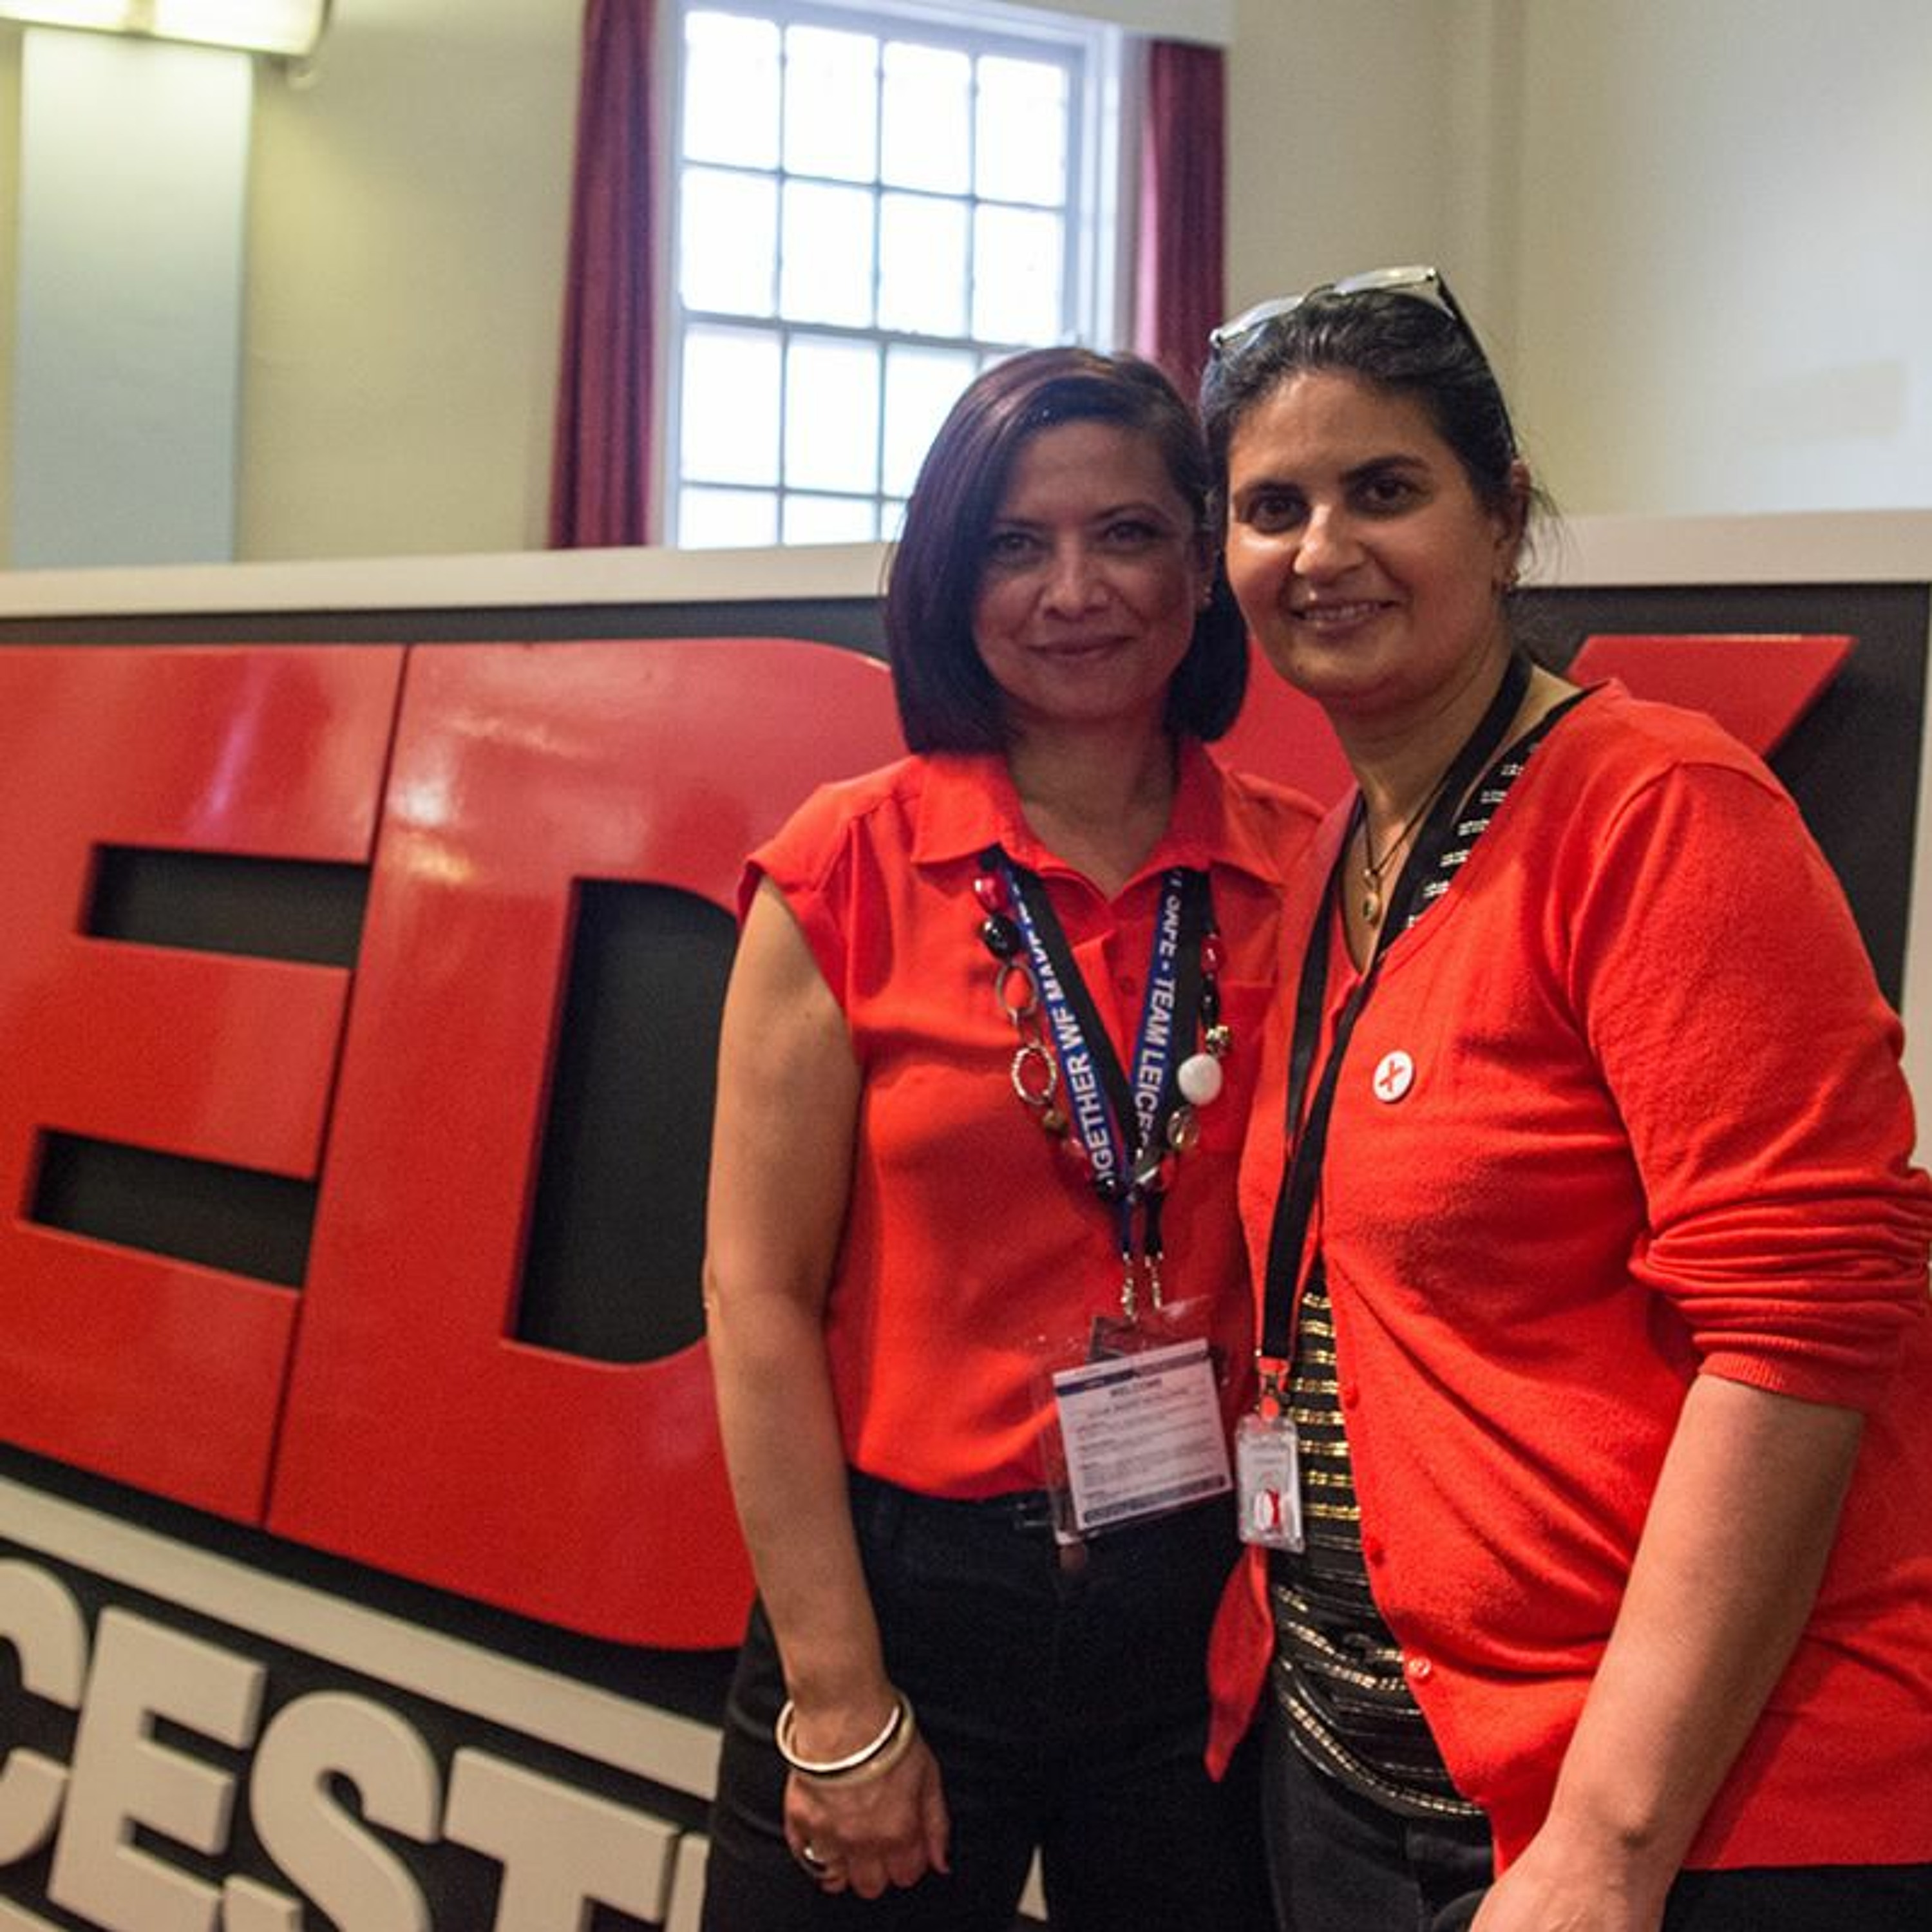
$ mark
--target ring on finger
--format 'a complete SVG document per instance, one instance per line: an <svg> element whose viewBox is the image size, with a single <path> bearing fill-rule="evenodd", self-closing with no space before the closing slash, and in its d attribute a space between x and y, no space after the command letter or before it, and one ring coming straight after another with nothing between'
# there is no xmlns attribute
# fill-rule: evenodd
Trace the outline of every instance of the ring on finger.
<svg viewBox="0 0 1932 1932"><path fill-rule="evenodd" d="M796 1862L814 1878L822 1879L830 1873L831 1864L808 1842L797 1846L795 1853Z"/></svg>

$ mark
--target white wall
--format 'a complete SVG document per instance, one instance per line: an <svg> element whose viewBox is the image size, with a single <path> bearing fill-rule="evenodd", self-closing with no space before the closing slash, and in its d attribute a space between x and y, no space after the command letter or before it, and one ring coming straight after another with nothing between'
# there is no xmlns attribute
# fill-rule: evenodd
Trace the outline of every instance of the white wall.
<svg viewBox="0 0 1932 1932"><path fill-rule="evenodd" d="M1525 0L1520 190L1522 223L1516 275L1520 416L1561 500L1575 511L1684 512L1932 506L1932 6L1912 0Z"/></svg>

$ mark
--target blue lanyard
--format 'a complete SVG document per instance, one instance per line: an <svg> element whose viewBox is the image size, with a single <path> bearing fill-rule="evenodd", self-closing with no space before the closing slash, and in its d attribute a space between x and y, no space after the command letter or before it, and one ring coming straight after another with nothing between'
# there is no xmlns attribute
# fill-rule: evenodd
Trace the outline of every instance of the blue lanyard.
<svg viewBox="0 0 1932 1932"><path fill-rule="evenodd" d="M1158 1209L1166 1122L1174 1103L1176 1045L1188 996L1183 980L1192 978L1198 1004L1198 943L1205 924L1207 875L1176 866L1165 874L1130 1082L1123 1072L1040 881L1000 851L998 856L1028 960L1045 1011L1068 1100L1071 1124L1085 1150L1095 1190L1116 1211L1122 1256L1130 1258L1136 1251L1136 1222L1142 1222L1142 1252L1160 1254ZM1190 930L1196 942L1196 972L1186 972ZM1194 1015L1184 1020L1191 1034Z"/></svg>
<svg viewBox="0 0 1932 1932"><path fill-rule="evenodd" d="M1135 1184L1146 1186L1149 1178L1143 1173L1150 1148L1158 1150L1160 1138L1157 1131L1162 1102L1171 1094L1178 1003L1186 874L1176 867L1165 876L1136 1054L1133 1074L1133 1102L1138 1132Z"/></svg>

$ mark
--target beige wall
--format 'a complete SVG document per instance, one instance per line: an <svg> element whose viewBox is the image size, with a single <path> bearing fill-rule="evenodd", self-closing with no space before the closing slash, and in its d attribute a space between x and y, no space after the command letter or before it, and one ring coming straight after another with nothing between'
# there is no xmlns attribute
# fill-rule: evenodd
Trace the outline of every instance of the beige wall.
<svg viewBox="0 0 1932 1932"><path fill-rule="evenodd" d="M1437 256L1456 196L1445 166L1454 88L1444 84L1455 45L1459 4L1409 0L1241 0L1229 74L1229 308L1237 310L1256 299L1359 268Z"/></svg>
<svg viewBox="0 0 1932 1932"><path fill-rule="evenodd" d="M1369 265L1426 258L1448 267L1509 382L1533 453L1568 508L1579 513L1932 505L1932 11L1919 0L1216 0L1215 23L1232 22L1228 304ZM258 80L243 397L240 555L259 559L523 549L542 542L582 0L337 0L334 26L306 86L264 68ZM9 261L17 128L18 33L0 28L0 271ZM0 406L5 404L10 303L0 317Z"/></svg>
<svg viewBox="0 0 1932 1932"><path fill-rule="evenodd" d="M1682 512L1932 506L1932 8L1918 0L1524 0L1521 248L1516 270L1521 414L1562 497L1578 510Z"/></svg>
<svg viewBox="0 0 1932 1932"><path fill-rule="evenodd" d="M16 35L0 36L0 566L5 562L7 535L11 526L11 476L8 426L10 424L15 316L11 292L16 285L14 212L18 204L18 159L20 141L20 40Z"/></svg>
<svg viewBox="0 0 1932 1932"><path fill-rule="evenodd" d="M258 84L246 334L239 554L250 559L527 548L542 543L576 95L580 0L340 0L311 84L294 88L266 69Z"/></svg>
<svg viewBox="0 0 1932 1932"><path fill-rule="evenodd" d="M1442 262L1474 314L1507 381L1532 460L1572 514L1694 514L1932 506L1932 7L1910 0L1240 0L1234 66L1231 304L1346 268L1420 258Z"/></svg>
<svg viewBox="0 0 1932 1932"><path fill-rule="evenodd" d="M1507 376L1512 364L1520 10L1537 0L1238 0L1237 38L1229 68L1228 307L1232 312L1262 297L1369 268L1414 262L1440 263Z"/></svg>

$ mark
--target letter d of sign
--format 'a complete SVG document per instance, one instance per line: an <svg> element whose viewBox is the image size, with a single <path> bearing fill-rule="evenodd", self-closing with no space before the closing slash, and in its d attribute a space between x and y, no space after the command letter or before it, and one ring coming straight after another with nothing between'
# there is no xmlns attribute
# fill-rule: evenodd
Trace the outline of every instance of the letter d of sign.
<svg viewBox="0 0 1932 1932"><path fill-rule="evenodd" d="M778 640L638 640L619 644L423 647L411 656L374 875L269 1521L277 1532L593 1636L661 1648L728 1646L740 1637L750 1584L725 1483L703 1342L646 1361L599 1361L516 1338L516 1307L579 880L667 886L731 908L742 860L820 780L866 770L902 750L884 667L851 651Z"/></svg>

